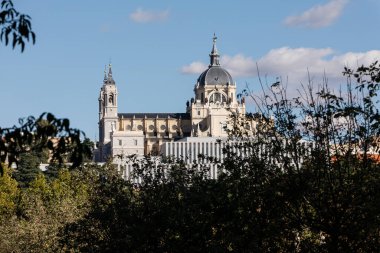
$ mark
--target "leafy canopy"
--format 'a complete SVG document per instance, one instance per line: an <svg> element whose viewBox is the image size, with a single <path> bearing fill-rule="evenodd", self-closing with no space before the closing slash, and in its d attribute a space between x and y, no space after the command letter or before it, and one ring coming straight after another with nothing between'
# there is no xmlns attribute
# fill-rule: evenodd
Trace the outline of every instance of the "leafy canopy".
<svg viewBox="0 0 380 253"><path fill-rule="evenodd" d="M14 7L12 0L2 0L0 7L0 27L1 31L0 36L0 41L4 42L6 46L7 46L11 40L13 49L17 46L20 46L22 52L24 51L26 42L31 41L34 45L36 38L36 36L32 29L31 17L25 14L18 12Z"/></svg>

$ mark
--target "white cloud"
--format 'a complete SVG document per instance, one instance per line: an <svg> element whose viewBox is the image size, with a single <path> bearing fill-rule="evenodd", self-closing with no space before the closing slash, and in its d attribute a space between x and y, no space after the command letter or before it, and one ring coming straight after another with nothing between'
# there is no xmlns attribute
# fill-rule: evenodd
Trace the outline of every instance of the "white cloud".
<svg viewBox="0 0 380 253"><path fill-rule="evenodd" d="M159 11L147 10L141 9L143 8L138 8L138 9L129 15L130 19L138 23L147 23L151 22L164 21L168 19L169 15L169 10Z"/></svg>
<svg viewBox="0 0 380 253"><path fill-rule="evenodd" d="M181 69L181 73L186 74L199 74L204 71L207 67L208 66L204 63L197 61L196 62L192 62L192 63L186 66L183 66Z"/></svg>
<svg viewBox="0 0 380 253"><path fill-rule="evenodd" d="M240 77L245 76L252 76L253 71L256 67L256 63L251 57L246 57L241 54L239 54L232 57L227 55L221 58L221 65L229 71L232 76ZM199 74L208 68L208 65L204 63L199 61L195 61L181 68L181 73L186 74Z"/></svg>
<svg viewBox="0 0 380 253"><path fill-rule="evenodd" d="M249 57L247 57L241 54L236 54L238 55L232 56L233 57L227 55L222 57L221 60L221 65L227 69L228 69L231 75L234 76L239 77L256 76L256 68L257 70L256 62L253 58Z"/></svg>
<svg viewBox="0 0 380 253"><path fill-rule="evenodd" d="M364 52L349 52L342 54L338 54L330 48L324 48L320 49L312 48L292 48L285 47L272 50L258 61L259 68L262 74L267 74L271 76L275 75L284 77L288 77L290 82L305 82L307 79L307 72L309 71L311 77L317 78L321 79L324 74L332 81L337 81L342 78L342 73L345 66L352 68L355 68L361 64L367 65L380 58L380 51L376 50Z"/></svg>
<svg viewBox="0 0 380 253"><path fill-rule="evenodd" d="M288 80L290 85L297 85L301 82L305 83L308 79L308 72L313 79L322 80L324 73L333 84L343 80L342 72L345 66L355 68L360 65L368 65L376 60L380 60L380 50L375 50L364 52L349 52L341 54L336 53L332 48L295 48L283 47L271 50L261 58L256 60L251 57L240 54L233 56L226 55L221 58L221 65L229 71L234 78L249 77L257 77L257 65L261 76L276 77L281 77ZM207 68L207 64L197 61L181 68L181 72L187 74L199 74Z"/></svg>
<svg viewBox="0 0 380 253"><path fill-rule="evenodd" d="M331 25L341 14L345 6L348 2L348 0L331 0L327 4L321 5L317 5L299 15L291 16L287 17L284 22L288 26L300 26L305 27L316 28L325 27Z"/></svg>

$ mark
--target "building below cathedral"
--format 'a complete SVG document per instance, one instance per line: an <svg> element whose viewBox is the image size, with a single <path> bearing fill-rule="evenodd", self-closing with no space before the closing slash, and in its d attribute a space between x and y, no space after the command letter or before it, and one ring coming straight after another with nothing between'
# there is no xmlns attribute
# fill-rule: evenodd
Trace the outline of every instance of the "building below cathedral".
<svg viewBox="0 0 380 253"><path fill-rule="evenodd" d="M214 35L212 49L209 55L210 63L207 69L199 76L194 87L194 95L186 104L185 112L177 113L118 113L118 94L116 84L113 78L111 65L105 73L99 97L99 144L95 156L97 161L103 162L111 158L133 155L170 155L194 157L198 154L220 154L220 147L216 145L218 139L223 139L229 137L226 129L231 128L230 118L232 114L245 117L246 110L244 98L238 101L236 91L236 84L232 77L227 70L220 66L219 55L216 45L216 39ZM253 134L256 128L255 120L249 120L246 126Z"/></svg>

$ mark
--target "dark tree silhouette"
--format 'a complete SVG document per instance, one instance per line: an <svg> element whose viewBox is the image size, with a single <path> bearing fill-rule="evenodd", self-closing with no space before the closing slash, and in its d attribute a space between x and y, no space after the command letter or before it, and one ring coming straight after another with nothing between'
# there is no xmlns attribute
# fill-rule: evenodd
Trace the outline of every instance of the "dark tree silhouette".
<svg viewBox="0 0 380 253"><path fill-rule="evenodd" d="M19 119L20 127L14 126L10 128L0 128L0 165L1 173L3 170L2 163L8 161L9 167L14 163L18 164L19 160L21 154L33 152L41 153L47 150L50 152L50 162L55 163L72 162L71 168L77 167L83 162L91 156L91 147L87 142L83 143L81 139L85 137L84 133L78 129L71 128L69 120L56 118L52 113L43 113L38 119L30 116L26 119Z"/></svg>
<svg viewBox="0 0 380 253"><path fill-rule="evenodd" d="M1 31L0 36L0 40L5 43L6 47L11 40L13 49L17 46L21 46L21 52L23 52L25 48L25 44L30 41L34 44L36 39L36 35L32 30L31 17L25 14L20 13L15 9L12 0L2 0L1 4L0 13L0 27Z"/></svg>

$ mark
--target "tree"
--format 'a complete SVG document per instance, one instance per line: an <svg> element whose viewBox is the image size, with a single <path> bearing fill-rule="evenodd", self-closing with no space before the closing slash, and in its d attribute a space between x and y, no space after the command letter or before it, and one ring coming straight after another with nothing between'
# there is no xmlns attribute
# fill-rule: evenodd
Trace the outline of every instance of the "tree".
<svg viewBox="0 0 380 253"><path fill-rule="evenodd" d="M14 126L10 128L0 128L0 160L3 164L7 160L10 167L14 163L19 164L21 155L27 153L43 154L47 149L50 155L49 159L51 163L57 162L61 164L65 161L72 162L71 168L78 167L83 161L92 156L90 146L82 142L81 138L86 136L82 131L70 127L70 123L68 119L59 119L50 113L43 113L38 119L31 116L26 119L19 119L20 127ZM0 169L2 172L2 165Z"/></svg>
<svg viewBox="0 0 380 253"><path fill-rule="evenodd" d="M88 197L92 186L86 183L90 181L85 172L75 171L61 170L57 178L49 182L41 173L28 185L21 189L17 188L17 182L9 177L9 173L5 171L4 176L0 178L0 210L1 214L0 219L0 252L60 252L66 250L59 246L60 237L59 232L65 224L71 223L79 219L86 213L87 209Z"/></svg>
<svg viewBox="0 0 380 253"><path fill-rule="evenodd" d="M135 178L141 178L140 183L122 180L116 169L106 167L96 175L97 180L93 181L94 193L90 199L91 207L83 218L67 225L63 231L64 235L61 242L64 247L83 251L118 252L265 252L376 252L380 245L380 193L380 166L376 160L377 136L379 128L376 104L380 69L376 63L368 67L361 67L356 71L346 70L345 74L354 77L358 83L356 87L349 83L346 95L336 95L328 89L327 82L318 92L311 92L311 84L304 87L306 92L303 98L288 99L280 83L275 83L281 90L268 88L260 108L260 122L255 139L245 137L244 122L236 124L234 131L234 142L224 150L226 159L221 164L216 161L220 169L218 180L210 180L207 176L207 166L198 165L190 169L180 160L167 160L156 167L154 161L149 159L135 163ZM250 155L238 155L248 150Z"/></svg>
<svg viewBox="0 0 380 253"><path fill-rule="evenodd" d="M1 31L0 36L0 40L5 43L6 47L8 45L11 37L12 45L14 49L17 45L21 47L21 52L23 52L25 48L25 43L31 41L34 45L36 37L35 34L32 30L31 17L25 14L22 14L15 9L12 0L1 0L0 19L0 25Z"/></svg>
<svg viewBox="0 0 380 253"><path fill-rule="evenodd" d="M357 70L345 69L344 74L348 77L347 92L335 94L329 89L326 80L319 90L313 91L312 83L302 87L304 91L298 98L289 99L280 82L274 84L278 89L268 88L263 99L252 96L264 118L275 117L272 129L257 133L268 141L264 144L270 147L267 157L274 158L281 165L281 169L285 172L277 188L285 205L283 214L287 221L287 227L294 231L289 235L288 240L297 242L297 250L311 252L313 248L319 252L374 252L379 246L379 216L380 210L378 205L379 159L378 153L379 133L379 112L377 108L380 77L380 63L376 62L367 67L361 66ZM255 143L250 143L248 147L253 148Z"/></svg>
<svg viewBox="0 0 380 253"><path fill-rule="evenodd" d="M42 172L39 166L41 162L41 161L38 156L35 152L30 152L26 153L20 154L17 169L14 171L13 176L18 182L20 187L24 187L34 180L38 175L42 173Z"/></svg>
<svg viewBox="0 0 380 253"><path fill-rule="evenodd" d="M6 216L15 212L17 205L17 199L19 195L19 193L18 184L16 180L12 178L11 174L11 170L7 167L5 167L4 175L0 178L0 218Z"/></svg>

